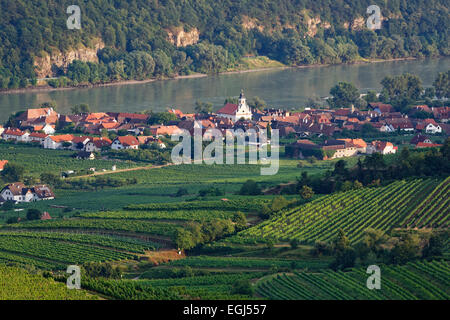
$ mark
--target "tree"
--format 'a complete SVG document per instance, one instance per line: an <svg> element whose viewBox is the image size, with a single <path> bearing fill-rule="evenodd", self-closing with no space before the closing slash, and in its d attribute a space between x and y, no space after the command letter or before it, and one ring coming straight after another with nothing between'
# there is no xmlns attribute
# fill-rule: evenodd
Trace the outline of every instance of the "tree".
<svg viewBox="0 0 450 320"><path fill-rule="evenodd" d="M445 248L443 236L438 234L432 234L428 240L423 250L422 255L424 258L428 258L442 256L443 252Z"/></svg>
<svg viewBox="0 0 450 320"><path fill-rule="evenodd" d="M5 166L3 171L1 171L0 175L5 182L9 183L14 182L18 182L22 181L25 173L25 170L23 166L11 163L7 163Z"/></svg>
<svg viewBox="0 0 450 320"><path fill-rule="evenodd" d="M247 226L247 219L245 215L241 212L239 211L234 214L232 220L236 225L236 227L238 230L242 230L243 229Z"/></svg>
<svg viewBox="0 0 450 320"><path fill-rule="evenodd" d="M151 113L148 122L148 124L152 125L155 124L160 124L165 125L172 121L177 121L178 119L176 115L172 113L168 112L162 112L158 113Z"/></svg>
<svg viewBox="0 0 450 320"><path fill-rule="evenodd" d="M348 175L348 171L346 167L347 166L347 162L344 160L340 160L335 163L335 168L333 174L335 175L339 175L343 177L347 176Z"/></svg>
<svg viewBox="0 0 450 320"><path fill-rule="evenodd" d="M338 234L336 237L333 241L333 249L335 252L344 251L344 250L349 248L350 244L348 237L346 236L344 231L342 230L344 229L340 229L338 230Z"/></svg>
<svg viewBox="0 0 450 320"><path fill-rule="evenodd" d="M290 242L291 249L297 249L298 247L298 240L294 238L294 240L293 238Z"/></svg>
<svg viewBox="0 0 450 320"><path fill-rule="evenodd" d="M267 106L266 102L262 99L256 96L251 99L248 104L250 108L261 110L263 110L268 107Z"/></svg>
<svg viewBox="0 0 450 320"><path fill-rule="evenodd" d="M366 95L362 98L365 100L369 103L372 102L377 102L378 100L378 99L377 95L375 91L369 90L371 91L368 91Z"/></svg>
<svg viewBox="0 0 450 320"><path fill-rule="evenodd" d="M403 264L413 259L418 256L419 250L419 238L415 235L405 234L407 235L402 235L393 248L390 253L391 257L391 262L397 264Z"/></svg>
<svg viewBox="0 0 450 320"><path fill-rule="evenodd" d="M261 190L257 183L253 180L249 179L244 183L239 192L240 195L257 195L261 194Z"/></svg>
<svg viewBox="0 0 450 320"><path fill-rule="evenodd" d="M39 105L41 106L38 107L43 108L53 108L51 109L56 110L57 108L56 102L54 101L48 101L50 102L45 102Z"/></svg>
<svg viewBox="0 0 450 320"><path fill-rule="evenodd" d="M448 72L443 72L439 73L436 79L433 84L435 91L436 95L439 99L444 98L450 99L450 70L446 71Z"/></svg>
<svg viewBox="0 0 450 320"><path fill-rule="evenodd" d="M197 113L204 114L208 114L212 113L213 107L212 103L207 103L197 100L195 103L195 110Z"/></svg>
<svg viewBox="0 0 450 320"><path fill-rule="evenodd" d="M173 66L171 58L163 51L161 50L157 50L153 53L154 63L155 65L154 70L154 74L157 76L168 76L172 75L173 71L172 70Z"/></svg>
<svg viewBox="0 0 450 320"><path fill-rule="evenodd" d="M90 113L90 108L88 104L80 104L71 108L72 115L73 114L77 114Z"/></svg>
<svg viewBox="0 0 450 320"><path fill-rule="evenodd" d="M232 289L232 293L235 294L245 295L252 296L253 294L253 288L250 281L251 280L245 279L241 280L237 280L233 285Z"/></svg>
<svg viewBox="0 0 450 320"><path fill-rule="evenodd" d="M301 190L300 193L301 197L306 200L307 200L313 197L314 196L314 192L311 188L306 185L303 185Z"/></svg>
<svg viewBox="0 0 450 320"><path fill-rule="evenodd" d="M40 220L42 215L42 212L40 210L36 209L28 209L26 214L27 220Z"/></svg>
<svg viewBox="0 0 450 320"><path fill-rule="evenodd" d="M193 248L196 244L196 242L194 241L192 233L190 231L183 229L178 229L178 230L175 237L175 243L178 248L183 249L189 249Z"/></svg>
<svg viewBox="0 0 450 320"><path fill-rule="evenodd" d="M331 100L328 100L331 106L335 108L347 108L351 106L356 104L359 97L359 93L357 88L353 84L345 82L339 82L337 85L330 89L330 93L332 96Z"/></svg>

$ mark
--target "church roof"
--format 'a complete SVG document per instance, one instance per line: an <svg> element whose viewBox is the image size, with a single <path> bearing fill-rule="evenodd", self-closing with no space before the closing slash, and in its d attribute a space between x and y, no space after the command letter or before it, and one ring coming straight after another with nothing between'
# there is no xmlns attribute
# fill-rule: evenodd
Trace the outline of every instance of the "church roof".
<svg viewBox="0 0 450 320"><path fill-rule="evenodd" d="M235 115L238 109L238 105L237 104L227 103L224 107L217 111L217 114L222 114Z"/></svg>

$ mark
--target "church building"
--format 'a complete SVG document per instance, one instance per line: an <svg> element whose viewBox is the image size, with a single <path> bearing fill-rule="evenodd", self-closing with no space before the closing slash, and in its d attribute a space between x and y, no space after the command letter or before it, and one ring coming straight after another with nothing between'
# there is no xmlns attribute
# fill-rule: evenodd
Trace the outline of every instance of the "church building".
<svg viewBox="0 0 450 320"><path fill-rule="evenodd" d="M227 118L235 122L241 119L250 120L252 119L252 112L250 108L247 104L243 91L242 90L237 104L227 103L224 107L217 111L217 116L220 117Z"/></svg>

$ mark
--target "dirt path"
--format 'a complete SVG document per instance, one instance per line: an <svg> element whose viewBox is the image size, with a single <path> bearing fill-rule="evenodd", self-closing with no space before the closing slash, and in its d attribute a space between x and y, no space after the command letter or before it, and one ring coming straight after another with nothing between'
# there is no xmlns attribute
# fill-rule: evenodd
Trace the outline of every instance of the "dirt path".
<svg viewBox="0 0 450 320"><path fill-rule="evenodd" d="M117 173L133 171L144 170L148 170L161 168L170 166L174 165L173 163L169 163L169 164L153 166L152 165L148 166L135 167L131 168L123 169L119 169L114 171L96 172L92 174L76 176L66 178L66 180L91 177L103 175L113 174Z"/></svg>

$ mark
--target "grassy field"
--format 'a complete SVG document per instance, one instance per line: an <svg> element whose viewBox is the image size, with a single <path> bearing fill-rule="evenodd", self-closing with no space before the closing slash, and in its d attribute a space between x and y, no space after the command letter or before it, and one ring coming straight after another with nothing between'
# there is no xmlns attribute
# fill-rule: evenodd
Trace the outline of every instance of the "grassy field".
<svg viewBox="0 0 450 320"><path fill-rule="evenodd" d="M78 160L71 157L76 151L60 150L53 150L45 149L27 144L15 144L0 142L0 160L7 160L12 163L20 165L24 167L27 175L39 177L41 173L48 172L54 173L58 175L65 171L71 170L75 171L88 170L95 167L97 171L101 171L102 169L111 170L112 166L116 165L118 169L130 168L138 165L130 161L104 160Z"/></svg>

